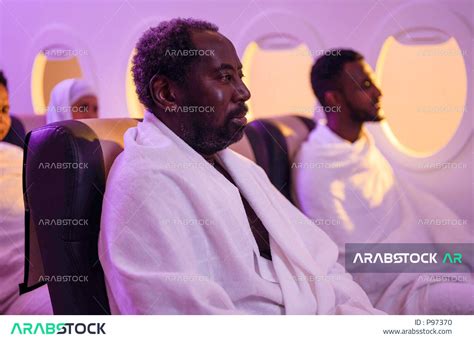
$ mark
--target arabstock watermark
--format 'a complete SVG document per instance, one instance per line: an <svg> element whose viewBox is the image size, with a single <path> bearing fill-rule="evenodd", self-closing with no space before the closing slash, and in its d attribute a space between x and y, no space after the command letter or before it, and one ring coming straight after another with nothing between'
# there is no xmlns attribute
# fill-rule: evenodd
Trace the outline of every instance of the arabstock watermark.
<svg viewBox="0 0 474 341"><path fill-rule="evenodd" d="M337 112L337 113L341 112L342 108L341 106L323 106L317 105L319 106L292 106L289 111L300 112L307 112L320 113Z"/></svg>
<svg viewBox="0 0 474 341"><path fill-rule="evenodd" d="M67 58L81 56L86 56L89 54L87 50L83 49L73 49L59 48L56 48L52 49L47 49L43 52L46 57L61 58Z"/></svg>
<svg viewBox="0 0 474 341"><path fill-rule="evenodd" d="M163 278L167 281L178 282L202 282L207 281L210 279L208 277L201 275L181 275L175 274L177 275L167 275Z"/></svg>
<svg viewBox="0 0 474 341"><path fill-rule="evenodd" d="M293 162L291 166L292 169L332 169L341 168L343 163L341 162Z"/></svg>
<svg viewBox="0 0 474 341"><path fill-rule="evenodd" d="M88 226L88 219L63 218L46 219L42 218L38 221L38 226L49 226L60 227L81 226Z"/></svg>
<svg viewBox="0 0 474 341"><path fill-rule="evenodd" d="M468 243L436 244L422 243L376 244L349 243L345 245L345 264L347 272L354 273L468 273L473 271L472 267L474 263L474 243Z"/></svg>
<svg viewBox="0 0 474 341"><path fill-rule="evenodd" d="M418 281L425 282L435 283L438 282L468 282L469 280L469 276L465 275L449 274L424 274L418 277Z"/></svg>
<svg viewBox="0 0 474 341"><path fill-rule="evenodd" d="M467 54L466 50L439 48L431 48L429 49L422 49L417 52L418 56L426 56L430 57L437 56L463 56Z"/></svg>
<svg viewBox="0 0 474 341"><path fill-rule="evenodd" d="M215 107L211 106L173 106L169 107L166 107L165 110L167 112L173 112L192 113L211 113L215 112Z"/></svg>
<svg viewBox="0 0 474 341"><path fill-rule="evenodd" d="M341 49L327 50L329 49L305 49L300 52L297 53L303 56L309 56L315 58L315 57L328 56L335 56L333 57L341 56Z"/></svg>
<svg viewBox="0 0 474 341"><path fill-rule="evenodd" d="M88 163L80 162L42 162L38 165L38 169L58 170L77 169L88 169Z"/></svg>
<svg viewBox="0 0 474 341"><path fill-rule="evenodd" d="M215 52L214 50L210 49L181 49L177 50L175 49L167 49L165 52L165 56L182 57L209 56L214 56Z"/></svg>
<svg viewBox="0 0 474 341"><path fill-rule="evenodd" d="M435 218L437 219L429 218L421 218L419 219L418 220L418 225L437 226L462 226L467 225L467 219L445 219Z"/></svg>
<svg viewBox="0 0 474 341"><path fill-rule="evenodd" d="M214 221L210 219L206 218L174 218L172 219L161 219L159 220L160 224L166 225L179 226L210 226L214 225Z"/></svg>
<svg viewBox="0 0 474 341"><path fill-rule="evenodd" d="M433 114L449 114L457 112L461 113L465 112L465 107L463 106L449 105L426 105L428 106L423 106L417 107L416 111L420 113Z"/></svg>
<svg viewBox="0 0 474 341"><path fill-rule="evenodd" d="M342 279L341 275L339 274L330 274L326 275L299 275L293 276L294 280L298 282L323 282L338 281Z"/></svg>
<svg viewBox="0 0 474 341"><path fill-rule="evenodd" d="M468 168L466 163L458 162L457 163L451 162L429 162L427 163L423 163L418 165L417 168L422 169L437 169L435 170L444 169L464 169Z"/></svg>
<svg viewBox="0 0 474 341"><path fill-rule="evenodd" d="M205 169L210 166L210 163L204 160L205 161L193 162L169 162L165 164L165 167L169 169Z"/></svg>
<svg viewBox="0 0 474 341"><path fill-rule="evenodd" d="M88 282L88 275L42 275L39 277L39 281L48 283L52 282L61 283L83 283Z"/></svg>
<svg viewBox="0 0 474 341"><path fill-rule="evenodd" d="M307 225L328 226L334 226L341 225L342 221L338 218L311 218L307 218L298 220L297 222L298 224Z"/></svg>
<svg viewBox="0 0 474 341"><path fill-rule="evenodd" d="M90 334L94 335L101 334L106 334L105 327L105 323L43 323L39 322L37 323L14 323L10 333L12 335L41 335L64 334Z"/></svg>
<svg viewBox="0 0 474 341"><path fill-rule="evenodd" d="M90 108L87 106L46 106L48 107L43 107L44 111L48 112L65 113L85 113L89 112Z"/></svg>

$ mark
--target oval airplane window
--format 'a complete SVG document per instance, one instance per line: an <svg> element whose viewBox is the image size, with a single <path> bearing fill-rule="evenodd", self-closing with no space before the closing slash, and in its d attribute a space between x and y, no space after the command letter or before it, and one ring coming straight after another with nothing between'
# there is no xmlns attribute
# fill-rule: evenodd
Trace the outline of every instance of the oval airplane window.
<svg viewBox="0 0 474 341"><path fill-rule="evenodd" d="M375 66L377 77L383 93L382 102L384 112L387 119L378 124L368 125L380 149L388 159L407 169L418 171L430 170L424 166L447 162L463 151L472 134L472 105L474 97L466 95L472 92L472 59L468 57L471 50L472 34L464 19L446 6L422 2L403 4L389 14L375 26L373 37L364 42L367 62Z"/></svg>
<svg viewBox="0 0 474 341"><path fill-rule="evenodd" d="M244 81L251 91L252 97L248 102L249 110L248 119L254 119L292 114L299 114L312 118L316 107L316 99L311 88L310 71L314 60L324 52L325 45L322 38L311 22L293 12L283 10L271 9L257 11L255 15L246 21L235 40L235 45L243 65Z"/></svg>
<svg viewBox="0 0 474 341"><path fill-rule="evenodd" d="M47 47L36 55L33 65L31 83L31 93L34 112L39 115L44 115L47 110L47 106L49 102L51 92L55 85L63 80L71 78L81 78L83 75L79 59L81 51L60 45Z"/></svg>
<svg viewBox="0 0 474 341"><path fill-rule="evenodd" d="M410 44L404 44L391 35L386 39L377 62L376 71L377 77L383 93L382 101L387 124L383 126L385 131L394 144L401 144L400 148L415 156L428 156L436 153L452 139L460 124L464 113L467 95L467 86L466 67L464 62L463 53L455 39L451 37L446 41L438 43Z"/></svg>
<svg viewBox="0 0 474 341"><path fill-rule="evenodd" d="M286 48L265 47L256 42L251 42L246 48L242 58L244 81L251 92L252 96L248 103L249 109L248 118L252 119L284 115L295 113L305 114L311 118L315 105L315 97L312 91L309 76L313 61L311 52L305 44L301 43L294 47Z"/></svg>
<svg viewBox="0 0 474 341"><path fill-rule="evenodd" d="M140 102L137 94L132 72L132 60L136 52L136 49L134 49L130 55L128 62L126 74L126 81L125 79L126 87L126 97L128 112L130 117L135 118L143 118L144 116L145 108L141 102Z"/></svg>

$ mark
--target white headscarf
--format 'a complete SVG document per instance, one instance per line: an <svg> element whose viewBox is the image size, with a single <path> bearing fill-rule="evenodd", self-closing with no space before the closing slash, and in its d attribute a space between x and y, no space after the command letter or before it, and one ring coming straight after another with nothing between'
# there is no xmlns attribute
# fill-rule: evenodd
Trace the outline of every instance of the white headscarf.
<svg viewBox="0 0 474 341"><path fill-rule="evenodd" d="M70 106L80 98L87 95L92 95L97 96L91 85L84 80L80 79L67 79L62 81L55 86L52 91L46 115L46 119L47 123L50 123L58 121L73 119Z"/></svg>

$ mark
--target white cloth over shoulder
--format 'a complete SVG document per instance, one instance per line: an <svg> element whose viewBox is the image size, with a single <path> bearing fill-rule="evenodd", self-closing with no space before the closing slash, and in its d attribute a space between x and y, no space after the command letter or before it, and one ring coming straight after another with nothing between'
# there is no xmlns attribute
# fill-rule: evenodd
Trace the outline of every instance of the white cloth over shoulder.
<svg viewBox="0 0 474 341"><path fill-rule="evenodd" d="M331 131L326 125L324 121L320 121L300 150L292 167L293 191L297 204L305 214L320 226L339 245L339 262L344 265L345 243L472 243L474 239L468 226L434 226L428 222L438 220L459 222L458 217L436 198L401 181L395 176L391 166L376 147L370 134L366 130L360 139L353 143L344 140ZM354 279L364 288L376 308L395 314L423 314L440 313L442 308L445 313L474 313L474 300L465 298L473 296L472 274L458 274L469 283L430 283L428 275L416 274L394 274L369 274L353 274ZM442 303L441 288L445 288L444 293L451 292L457 287L458 294L444 295L446 299Z"/></svg>
<svg viewBox="0 0 474 341"><path fill-rule="evenodd" d="M0 261L0 314L53 314L48 291L45 285L26 294L19 296L19 284L23 282L24 264L24 243L25 239L24 210L22 187L22 168L23 150L17 146L4 142L0 142Z"/></svg>
<svg viewBox="0 0 474 341"><path fill-rule="evenodd" d="M126 131L124 152L117 157L109 174L103 204L99 248L100 260L105 273L107 290L112 312L116 314L356 314L381 313L372 307L366 295L337 262L337 249L335 244L272 186L262 169L247 159L227 149L219 153L219 160L235 181L235 186L152 114L147 112L143 122ZM260 258L257 245L250 228L239 190L247 200L268 230L273 262Z"/></svg>
<svg viewBox="0 0 474 341"><path fill-rule="evenodd" d="M52 90L46 116L47 123L51 123L53 122L73 119L71 107L77 100L84 96L91 95L97 96L95 90L85 80L79 79L66 79L57 84Z"/></svg>

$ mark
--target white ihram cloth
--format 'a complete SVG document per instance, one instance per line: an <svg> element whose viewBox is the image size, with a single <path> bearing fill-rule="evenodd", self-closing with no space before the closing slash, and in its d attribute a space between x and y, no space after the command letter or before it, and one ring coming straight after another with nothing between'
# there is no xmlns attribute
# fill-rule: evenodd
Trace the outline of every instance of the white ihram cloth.
<svg viewBox="0 0 474 341"><path fill-rule="evenodd" d="M152 114L147 112L142 123L124 134L124 150L115 161L109 175L103 203L99 249L100 260L105 273L107 290L112 312L116 314L354 314L382 313L372 308L367 296L337 262L337 247L323 232L306 218L272 186L262 169L247 159L228 149L219 152L218 156L224 168L230 173L238 188L233 185L220 173ZM239 189L259 217L269 233L273 263L261 258L239 194Z"/></svg>
<svg viewBox="0 0 474 341"><path fill-rule="evenodd" d="M370 134L364 130L360 139L351 143L339 137L326 126L324 121L320 121L298 153L292 166L293 192L298 206L312 220L321 222L320 227L335 241L339 248L339 263L344 265L345 243L473 243L474 239L468 226L434 226L428 222L437 220L452 221L457 225L460 220L453 212L434 197L410 186L396 178L390 165L377 148ZM433 275L369 273L371 274L353 274L354 280L358 282L367 293L375 307L393 314L426 314L439 313L443 314L470 313L474 312L472 275L468 274L461 275L468 283L431 283L428 279Z"/></svg>
<svg viewBox="0 0 474 341"><path fill-rule="evenodd" d="M23 282L24 264L24 244L25 240L24 209L22 187L22 175L23 151L20 147L4 142L0 142L0 266L0 314L52 314L52 310L48 290L46 285L19 296L19 284Z"/></svg>

